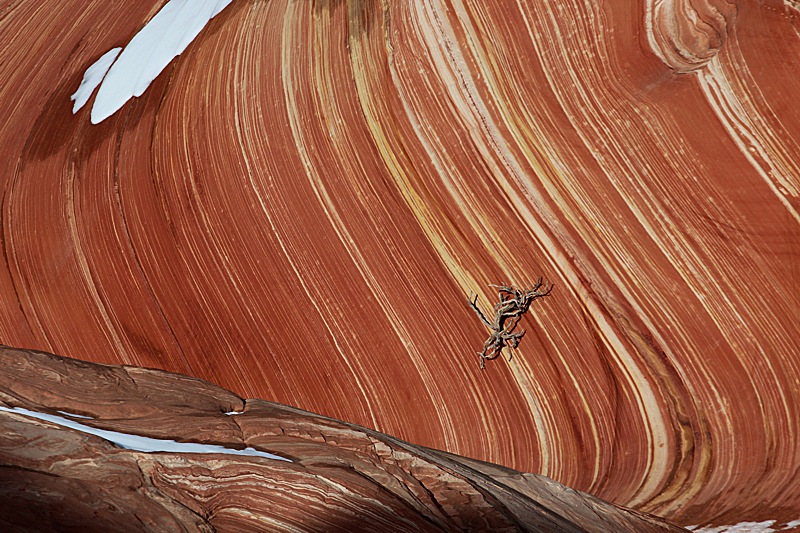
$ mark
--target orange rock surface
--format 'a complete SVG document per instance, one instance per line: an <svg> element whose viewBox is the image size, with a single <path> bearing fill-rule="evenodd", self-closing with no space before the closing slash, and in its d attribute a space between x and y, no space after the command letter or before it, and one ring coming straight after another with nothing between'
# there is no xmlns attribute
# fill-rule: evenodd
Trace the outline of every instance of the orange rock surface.
<svg viewBox="0 0 800 533"><path fill-rule="evenodd" d="M696 0L537 0L525 1L234 0L142 94L99 125L90 124L88 108L72 115L70 98L87 67L111 47L122 46L164 5L162 1L15 0L0 7L0 185L2 200L0 342L105 362L142 365L195 375L248 397L260 397L367 426L416 443L541 474L602 498L688 524L773 520L783 523L800 518L800 288L800 116L795 100L800 91L800 12L795 1ZM533 284L540 275L556 284L552 295L534 303L519 325L527 331L511 361L496 359L481 372L476 354L489 333L466 303L472 290L485 310L497 300L488 283Z"/></svg>

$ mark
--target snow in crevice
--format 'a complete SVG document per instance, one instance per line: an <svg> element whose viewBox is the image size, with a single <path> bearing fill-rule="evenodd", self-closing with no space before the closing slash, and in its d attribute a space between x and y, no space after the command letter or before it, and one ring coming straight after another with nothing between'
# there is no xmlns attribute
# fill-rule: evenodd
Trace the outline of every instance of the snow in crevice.
<svg viewBox="0 0 800 533"><path fill-rule="evenodd" d="M94 428L60 416L34 411L19 407L11 408L0 406L0 411L15 413L50 422L71 429L94 435L113 443L122 448L143 452L197 453L210 454L225 454L260 457L276 460L293 462L291 460L280 456L257 450L251 447L240 450L219 445L185 442L178 442L173 440L152 438L113 431ZM67 414L73 417L81 415Z"/></svg>
<svg viewBox="0 0 800 533"><path fill-rule="evenodd" d="M131 98L140 96L169 63L186 49L210 20L230 4L232 0L170 0L131 40L123 49L117 48L110 50L88 68L78 89L72 96L74 114L85 105L95 88L100 86L91 111L91 123L96 124L115 113Z"/></svg>
<svg viewBox="0 0 800 533"><path fill-rule="evenodd" d="M66 416L74 418L89 419L93 419L93 417L89 416L81 415L64 411L59 410L57 412Z"/></svg>
<svg viewBox="0 0 800 533"><path fill-rule="evenodd" d="M735 524L719 526L712 526L700 527L696 525L685 527L694 533L777 533L781 531L793 530L800 525L800 520L794 521L787 523L785 527L776 526L776 520L767 520L762 522L749 521L745 521Z"/></svg>

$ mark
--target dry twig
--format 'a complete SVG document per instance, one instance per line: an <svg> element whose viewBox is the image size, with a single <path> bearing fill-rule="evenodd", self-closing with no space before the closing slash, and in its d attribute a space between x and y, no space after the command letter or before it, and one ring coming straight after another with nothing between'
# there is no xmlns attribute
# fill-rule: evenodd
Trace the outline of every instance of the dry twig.
<svg viewBox="0 0 800 533"><path fill-rule="evenodd" d="M485 368L485 360L493 359L499 356L503 348L508 344L513 348L517 347L521 338L525 334L525 330L515 333L514 331L522 315L527 312L533 300L549 295L553 288L553 283L548 286L540 277L537 283L533 288L522 290L516 289L512 286L500 285L489 285L498 288L500 300L494 307L494 320L490 323L477 306L477 295L470 294L469 305L477 314L483 323L493 331L484 344L482 352L478 352L481 369Z"/></svg>

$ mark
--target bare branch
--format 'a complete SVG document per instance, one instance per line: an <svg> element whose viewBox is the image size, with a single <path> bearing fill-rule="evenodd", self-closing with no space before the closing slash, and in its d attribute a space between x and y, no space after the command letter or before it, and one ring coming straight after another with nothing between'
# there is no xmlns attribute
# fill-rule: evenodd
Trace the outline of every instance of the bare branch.
<svg viewBox="0 0 800 533"><path fill-rule="evenodd" d="M469 303L470 307L476 312L483 323L493 331L484 344L483 350L479 353L481 370L485 368L485 361L497 358L507 344L516 349L525 331L514 332L523 314L527 312L532 302L536 299L548 296L552 290L554 285L545 283L541 277L531 289L520 290L505 284L499 285L491 284L490 286L497 288L500 300L494 307L494 320L490 323L477 306L477 296L470 292ZM512 356L509 352L509 361Z"/></svg>
<svg viewBox="0 0 800 533"><path fill-rule="evenodd" d="M477 294L474 295L474 299L472 293L470 293L469 304L471 308L475 311L481 320L486 326L491 328L492 324L488 321L477 306Z"/></svg>

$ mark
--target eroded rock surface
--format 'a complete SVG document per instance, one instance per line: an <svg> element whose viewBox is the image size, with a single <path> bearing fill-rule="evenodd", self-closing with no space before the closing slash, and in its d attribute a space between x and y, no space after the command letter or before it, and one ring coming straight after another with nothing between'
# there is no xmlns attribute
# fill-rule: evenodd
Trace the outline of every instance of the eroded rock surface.
<svg viewBox="0 0 800 533"><path fill-rule="evenodd" d="M7 409L0 411L0 526L4 531L165 532L179 531L216 532L260 531L327 532L450 532L463 531L640 532L665 533L683 531L658 519L622 509L538 475L528 474L419 446L361 427L264 400L246 400L201 380L155 370L88 363L44 353L0 348L0 399ZM251 447L284 457L288 461L220 454L141 452L119 447L98 436L25 415L29 411L56 414L94 428L182 442L216 443L231 448Z"/></svg>
<svg viewBox="0 0 800 533"><path fill-rule="evenodd" d="M0 3L0 342L98 361L154 367L207 379L243 396L265 398L377 429L419 444L543 475L618 504L658 514L685 525L776 521L776 528L800 519L800 290L800 112L800 11L795 0L233 0L144 91L98 125L90 122L91 101L74 115L71 98L88 67L109 50L129 43L166 0L15 0ZM511 361L498 359L481 372L477 355L488 334L465 301L475 291L484 309L496 300L489 283L532 285L541 275L556 285L551 296L536 303L518 326L528 331Z"/></svg>

